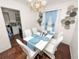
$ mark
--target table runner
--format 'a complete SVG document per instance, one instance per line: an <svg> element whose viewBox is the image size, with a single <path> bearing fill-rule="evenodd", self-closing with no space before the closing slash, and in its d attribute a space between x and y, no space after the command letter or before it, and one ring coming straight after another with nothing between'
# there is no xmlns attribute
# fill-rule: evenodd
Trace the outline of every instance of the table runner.
<svg viewBox="0 0 79 59"><path fill-rule="evenodd" d="M37 48L33 46L38 43L39 41L40 43L40 40L48 41L49 39L49 38L45 36L42 36L36 34L32 35L33 38L28 41L27 44L27 45L30 49L34 51L34 50ZM51 35L51 34L50 33L50 35Z"/></svg>

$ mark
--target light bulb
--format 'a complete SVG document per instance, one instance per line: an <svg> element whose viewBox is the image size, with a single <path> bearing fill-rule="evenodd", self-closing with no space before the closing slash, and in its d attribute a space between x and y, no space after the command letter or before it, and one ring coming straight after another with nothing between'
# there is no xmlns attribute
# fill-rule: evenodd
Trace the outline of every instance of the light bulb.
<svg viewBox="0 0 79 59"><path fill-rule="evenodd" d="M41 1L43 0L39 0L37 1Z"/></svg>
<svg viewBox="0 0 79 59"><path fill-rule="evenodd" d="M35 6L37 8L41 7L40 6L40 4L36 3Z"/></svg>
<svg viewBox="0 0 79 59"><path fill-rule="evenodd" d="M38 11L41 11L46 4L46 1L44 0L28 0L29 3L32 9L34 9Z"/></svg>
<svg viewBox="0 0 79 59"><path fill-rule="evenodd" d="M47 2L44 0L43 2L42 0L42 5L45 6Z"/></svg>
<svg viewBox="0 0 79 59"><path fill-rule="evenodd" d="M33 3L29 4L32 6L30 7L33 7Z"/></svg>
<svg viewBox="0 0 79 59"><path fill-rule="evenodd" d="M32 2L32 0L28 0L28 2Z"/></svg>

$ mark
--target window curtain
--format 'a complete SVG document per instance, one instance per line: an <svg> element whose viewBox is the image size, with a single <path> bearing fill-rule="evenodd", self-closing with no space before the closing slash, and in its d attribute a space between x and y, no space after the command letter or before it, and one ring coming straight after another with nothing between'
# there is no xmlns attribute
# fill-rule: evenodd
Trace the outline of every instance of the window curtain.
<svg viewBox="0 0 79 59"><path fill-rule="evenodd" d="M55 10L53 11L49 11L45 12L43 16L44 16L43 19L42 27L43 26L44 26L44 30L47 30L48 32L48 29L52 29L49 31L53 31L54 33L55 29L55 25L57 17L57 12L59 11Z"/></svg>

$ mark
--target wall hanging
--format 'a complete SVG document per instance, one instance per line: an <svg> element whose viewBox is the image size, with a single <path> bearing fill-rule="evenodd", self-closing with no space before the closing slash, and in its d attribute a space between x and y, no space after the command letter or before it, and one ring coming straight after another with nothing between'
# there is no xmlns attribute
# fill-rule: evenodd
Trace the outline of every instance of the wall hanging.
<svg viewBox="0 0 79 59"><path fill-rule="evenodd" d="M67 13L66 11L67 16L63 19L62 18L61 22L65 29L70 29L70 26L75 23L75 17L77 14L77 12L78 8L73 5L69 6L67 9Z"/></svg>
<svg viewBox="0 0 79 59"><path fill-rule="evenodd" d="M41 12L40 11L39 16L37 20L37 21L41 27L42 17L43 16Z"/></svg>

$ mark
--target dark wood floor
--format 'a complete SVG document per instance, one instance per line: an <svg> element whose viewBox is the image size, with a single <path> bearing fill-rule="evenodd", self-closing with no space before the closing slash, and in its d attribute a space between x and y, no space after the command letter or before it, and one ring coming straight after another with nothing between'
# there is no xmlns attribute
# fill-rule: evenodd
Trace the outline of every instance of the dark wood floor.
<svg viewBox="0 0 79 59"><path fill-rule="evenodd" d="M14 40L12 42L12 48L8 50L3 52L4 53L0 53L0 59L25 59L27 56L22 50L18 44L16 43L15 38L13 38ZM56 52L55 55L55 59L71 59L69 46L67 44L61 43L58 47ZM34 58L37 59L50 59L45 53L41 56L39 54Z"/></svg>
<svg viewBox="0 0 79 59"><path fill-rule="evenodd" d="M55 53L55 59L71 59L70 51L69 46L63 43L59 43L61 44L59 45L56 52ZM38 55L37 54L37 58L39 56L39 59L51 59L45 54L45 52L43 56ZM35 59L37 59L36 57Z"/></svg>

